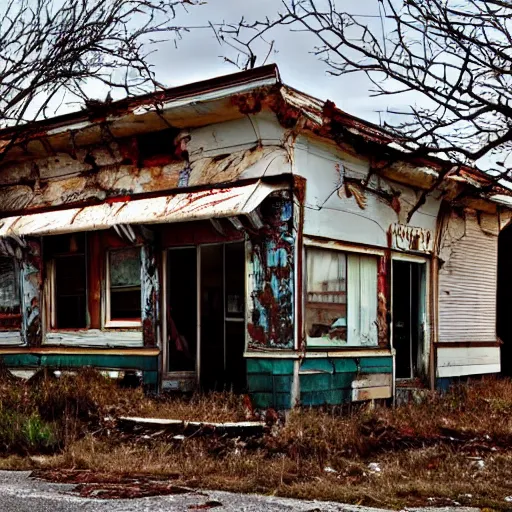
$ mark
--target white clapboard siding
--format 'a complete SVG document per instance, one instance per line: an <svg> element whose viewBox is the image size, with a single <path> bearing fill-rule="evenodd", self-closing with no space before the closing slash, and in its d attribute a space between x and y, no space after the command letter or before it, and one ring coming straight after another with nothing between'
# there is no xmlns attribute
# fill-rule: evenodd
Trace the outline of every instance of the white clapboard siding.
<svg viewBox="0 0 512 512"><path fill-rule="evenodd" d="M498 237L481 230L475 213L466 213L465 222L453 216L448 223L445 236L442 242L441 255L445 260L439 271L439 342L487 342L496 340L496 325L497 251Z"/></svg>
<svg viewBox="0 0 512 512"><path fill-rule="evenodd" d="M443 347L438 345L437 354L437 377L451 377L469 375L475 375L500 372L500 347L455 347L449 346Z"/></svg>

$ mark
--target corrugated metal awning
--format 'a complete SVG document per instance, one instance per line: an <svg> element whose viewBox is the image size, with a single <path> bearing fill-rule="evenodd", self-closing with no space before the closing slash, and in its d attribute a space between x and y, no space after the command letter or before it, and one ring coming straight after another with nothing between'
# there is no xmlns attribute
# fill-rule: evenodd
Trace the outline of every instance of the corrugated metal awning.
<svg viewBox="0 0 512 512"><path fill-rule="evenodd" d="M13 236L59 234L82 231L87 231L107 229L115 225L126 224L146 224L169 223L246 215L255 210L268 195L275 191L290 188L285 184L272 184L259 181L252 184L228 188L220 188L142 199L124 200L77 208L4 218L0 220L0 237Z"/></svg>

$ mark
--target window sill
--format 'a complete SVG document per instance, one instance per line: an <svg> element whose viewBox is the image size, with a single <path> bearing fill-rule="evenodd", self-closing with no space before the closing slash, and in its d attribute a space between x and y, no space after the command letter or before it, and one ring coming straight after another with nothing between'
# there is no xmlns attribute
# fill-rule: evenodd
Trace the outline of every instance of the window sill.
<svg viewBox="0 0 512 512"><path fill-rule="evenodd" d="M67 345L81 347L143 347L143 336L141 331L104 331L96 329L88 329L90 330L72 331L52 331L47 333L44 340L43 345Z"/></svg>
<svg viewBox="0 0 512 512"><path fill-rule="evenodd" d="M105 323L105 328L107 329L118 328L141 328L143 323L139 320L132 320L134 321L126 320L110 320Z"/></svg>
<svg viewBox="0 0 512 512"><path fill-rule="evenodd" d="M23 345L20 331L0 331L0 346L19 346Z"/></svg>

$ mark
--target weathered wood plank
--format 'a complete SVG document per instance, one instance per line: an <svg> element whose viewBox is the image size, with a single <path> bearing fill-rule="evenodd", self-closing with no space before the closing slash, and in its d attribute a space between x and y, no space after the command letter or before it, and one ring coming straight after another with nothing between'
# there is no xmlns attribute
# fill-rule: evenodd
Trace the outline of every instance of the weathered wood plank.
<svg viewBox="0 0 512 512"><path fill-rule="evenodd" d="M391 398L392 394L392 390L390 386L378 386L380 387L362 388L357 388L352 390L352 401L362 401L378 399L382 399Z"/></svg>
<svg viewBox="0 0 512 512"><path fill-rule="evenodd" d="M392 374L386 373L381 374L377 373L375 374L361 374L356 377L352 382L352 388L357 389L377 387L381 387L386 386L390 388L392 384Z"/></svg>

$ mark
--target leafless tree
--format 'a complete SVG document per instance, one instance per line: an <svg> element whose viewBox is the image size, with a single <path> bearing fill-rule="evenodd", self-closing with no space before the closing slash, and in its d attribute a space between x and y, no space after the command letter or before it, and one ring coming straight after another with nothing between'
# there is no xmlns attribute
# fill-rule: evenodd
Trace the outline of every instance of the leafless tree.
<svg viewBox="0 0 512 512"><path fill-rule="evenodd" d="M135 94L158 86L148 60L153 44L159 39L178 37L185 28L173 25L176 9L194 5L196 0L1 0L0 10L0 126L19 126L29 121L55 114L56 107L63 101L88 101L88 93L94 85L101 85L109 91L121 90L124 95Z"/></svg>
<svg viewBox="0 0 512 512"><path fill-rule="evenodd" d="M241 22L224 26L220 33L247 58L243 65L255 65L255 48L264 37L268 42L277 27L306 31L314 35L319 43L312 51L326 64L329 73L336 76L349 75L356 72L365 73L373 84L373 95L402 95L411 91L423 94L422 107L407 106L390 119L399 119L390 128L407 138L405 144L417 154L443 156L473 165L483 161L492 162L496 177L510 180L512 157L506 160L512 149L512 3L508 0L374 0L376 17L357 15L357 3L332 0L282 0L279 14L275 18ZM346 11L349 3L353 12Z"/></svg>

